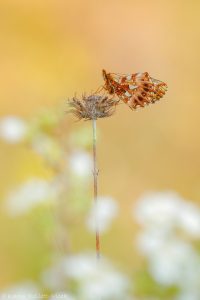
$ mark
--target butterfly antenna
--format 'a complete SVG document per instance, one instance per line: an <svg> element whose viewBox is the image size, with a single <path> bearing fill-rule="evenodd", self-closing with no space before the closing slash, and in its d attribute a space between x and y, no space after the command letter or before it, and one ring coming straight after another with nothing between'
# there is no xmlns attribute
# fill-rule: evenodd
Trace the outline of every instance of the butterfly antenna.
<svg viewBox="0 0 200 300"><path fill-rule="evenodd" d="M98 89L92 94L96 94L100 92L104 89L103 86L102 86L98 87Z"/></svg>

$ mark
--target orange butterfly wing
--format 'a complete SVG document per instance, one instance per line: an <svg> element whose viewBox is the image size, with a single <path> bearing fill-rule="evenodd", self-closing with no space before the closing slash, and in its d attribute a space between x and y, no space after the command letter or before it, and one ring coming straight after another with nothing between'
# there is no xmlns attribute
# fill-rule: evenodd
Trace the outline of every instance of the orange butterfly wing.
<svg viewBox="0 0 200 300"><path fill-rule="evenodd" d="M104 87L109 94L114 94L121 100L128 104L131 109L135 109L138 107L143 107L147 104L157 101L164 96L167 90L167 85L163 82L155 79L151 77L147 72L141 73L137 73L129 75L123 75L112 73L107 73L103 69L103 75L105 82Z"/></svg>

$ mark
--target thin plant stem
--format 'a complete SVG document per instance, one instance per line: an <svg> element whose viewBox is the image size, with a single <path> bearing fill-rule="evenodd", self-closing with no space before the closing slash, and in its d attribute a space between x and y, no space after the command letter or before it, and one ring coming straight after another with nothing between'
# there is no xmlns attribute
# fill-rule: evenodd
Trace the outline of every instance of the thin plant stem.
<svg viewBox="0 0 200 300"><path fill-rule="evenodd" d="M95 219L95 227L96 245L96 258L99 259L100 257L100 236L99 232L98 215L98 175L99 171L97 167L97 153L96 149L97 139L96 118L92 120L93 134L93 175L94 189L94 193Z"/></svg>

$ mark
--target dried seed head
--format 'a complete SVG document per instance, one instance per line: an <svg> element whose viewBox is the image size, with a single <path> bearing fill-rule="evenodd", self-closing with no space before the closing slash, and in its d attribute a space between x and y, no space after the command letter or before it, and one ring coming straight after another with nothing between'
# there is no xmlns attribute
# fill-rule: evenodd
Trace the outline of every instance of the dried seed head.
<svg viewBox="0 0 200 300"><path fill-rule="evenodd" d="M82 96L81 100L75 97L74 97L68 101L70 109L69 112L73 113L79 120L83 119L88 120L95 120L99 118L103 118L111 116L115 111L115 108L119 101L118 101L112 98L114 97L109 97L104 95L100 95L95 94L88 96Z"/></svg>

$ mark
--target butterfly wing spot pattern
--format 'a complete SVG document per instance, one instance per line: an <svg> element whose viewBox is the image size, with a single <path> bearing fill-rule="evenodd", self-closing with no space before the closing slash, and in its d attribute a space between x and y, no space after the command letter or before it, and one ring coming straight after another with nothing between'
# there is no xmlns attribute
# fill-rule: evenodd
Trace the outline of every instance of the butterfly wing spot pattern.
<svg viewBox="0 0 200 300"><path fill-rule="evenodd" d="M167 85L163 82L153 78L147 73L149 72L130 74L126 75L113 73L108 73L103 69L103 76L105 83L103 87L110 95L116 95L120 101L121 100L127 104L132 109L136 109L139 107L143 107L151 103L154 103L164 96L167 90Z"/></svg>

